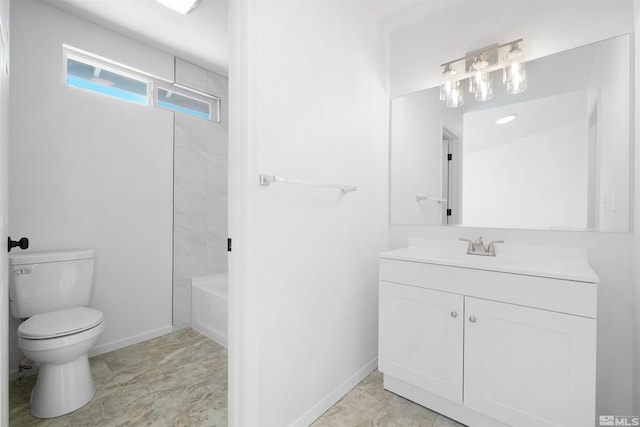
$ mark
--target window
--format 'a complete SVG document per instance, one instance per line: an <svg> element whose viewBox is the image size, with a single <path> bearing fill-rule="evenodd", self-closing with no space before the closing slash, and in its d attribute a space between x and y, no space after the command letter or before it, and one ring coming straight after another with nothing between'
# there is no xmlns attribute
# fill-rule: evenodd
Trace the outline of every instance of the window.
<svg viewBox="0 0 640 427"><path fill-rule="evenodd" d="M199 100L194 97L184 95L168 89L158 88L157 93L157 105L161 107L207 119L212 120L211 109L212 105L210 101Z"/></svg>
<svg viewBox="0 0 640 427"><path fill-rule="evenodd" d="M67 85L118 98L139 104L154 107L159 107L213 121L220 122L220 98L154 77L142 71L135 70L83 51L65 45L64 50L66 65L66 81Z"/></svg>
<svg viewBox="0 0 640 427"><path fill-rule="evenodd" d="M124 74L107 69L95 64L89 63L67 56L67 84L73 86L145 105L149 105L149 90L150 82L128 76Z"/></svg>

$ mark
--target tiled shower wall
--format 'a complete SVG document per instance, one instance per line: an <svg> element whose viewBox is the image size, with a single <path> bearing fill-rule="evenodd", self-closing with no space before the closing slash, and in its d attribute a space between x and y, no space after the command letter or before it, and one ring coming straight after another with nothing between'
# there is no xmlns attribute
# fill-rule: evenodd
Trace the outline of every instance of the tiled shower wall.
<svg viewBox="0 0 640 427"><path fill-rule="evenodd" d="M174 233L173 256L173 327L185 327L190 325L191 313L191 278L227 272L227 215L228 105L228 80L224 77L176 58L176 82L180 84L221 98L221 124L180 113L175 113L174 140L175 147L174 162Z"/></svg>

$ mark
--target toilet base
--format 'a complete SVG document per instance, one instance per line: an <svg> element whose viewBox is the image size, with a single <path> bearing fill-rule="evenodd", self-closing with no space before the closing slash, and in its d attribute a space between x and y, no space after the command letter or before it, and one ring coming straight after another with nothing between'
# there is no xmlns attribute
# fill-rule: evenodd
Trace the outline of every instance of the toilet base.
<svg viewBox="0 0 640 427"><path fill-rule="evenodd" d="M93 397L96 391L91 373L87 353L73 361L63 364L55 364L47 363L41 364L37 380L31 395L30 414L37 418L54 418L75 411L89 402Z"/></svg>

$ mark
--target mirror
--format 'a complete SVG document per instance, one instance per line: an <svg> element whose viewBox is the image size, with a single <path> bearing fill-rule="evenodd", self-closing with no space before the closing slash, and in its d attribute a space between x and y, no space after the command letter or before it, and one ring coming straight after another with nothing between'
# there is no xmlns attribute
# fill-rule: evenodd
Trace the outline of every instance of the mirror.
<svg viewBox="0 0 640 427"><path fill-rule="evenodd" d="M449 109L440 101L438 86L395 98L391 101L391 223L406 225L458 224L485 227L629 231L631 196L632 90L631 79L632 49L630 35L625 35L527 62L528 89L519 95L507 94L501 83L502 71L494 72L494 98L484 102L477 102L467 91L463 107ZM496 120L514 114L513 121L499 125Z"/></svg>

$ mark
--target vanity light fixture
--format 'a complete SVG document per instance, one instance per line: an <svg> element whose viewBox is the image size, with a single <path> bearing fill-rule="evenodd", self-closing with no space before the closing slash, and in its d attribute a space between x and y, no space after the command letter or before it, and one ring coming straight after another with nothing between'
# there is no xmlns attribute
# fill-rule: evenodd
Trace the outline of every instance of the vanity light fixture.
<svg viewBox="0 0 640 427"><path fill-rule="evenodd" d="M440 88L440 99L446 102L448 107L453 108L463 105L462 91L460 89L461 81L468 79L468 86L469 90L477 101L482 102L493 98L493 77L492 72L503 68L503 80L508 94L516 94L524 91L527 87L526 71L524 53L520 47L521 38L501 45L495 44L467 54L463 57L442 64L443 70L442 80Z"/></svg>
<svg viewBox="0 0 640 427"><path fill-rule="evenodd" d="M459 106L463 105L463 99L460 81L457 77L457 73L449 68L443 73L442 82L440 88L440 99L446 102L447 107L452 108L456 108Z"/></svg>
<svg viewBox="0 0 640 427"><path fill-rule="evenodd" d="M474 61L471 66L469 71L471 75L469 78L469 91L475 95L475 99L480 102L488 100L493 97L493 77L488 68L489 64L483 53L478 57L474 58Z"/></svg>
<svg viewBox="0 0 640 427"><path fill-rule="evenodd" d="M495 123L498 125L500 125L508 123L512 121L516 118L516 115L515 114L511 114L497 119Z"/></svg>
<svg viewBox="0 0 640 427"><path fill-rule="evenodd" d="M177 12L183 14L188 14L191 10L195 8L199 0L155 0L159 3Z"/></svg>
<svg viewBox="0 0 640 427"><path fill-rule="evenodd" d="M511 49L506 57L506 63L503 69L503 82L506 86L506 92L510 94L515 94L523 92L527 89L526 68L523 51L519 47L519 43L515 43L514 45L511 45Z"/></svg>

